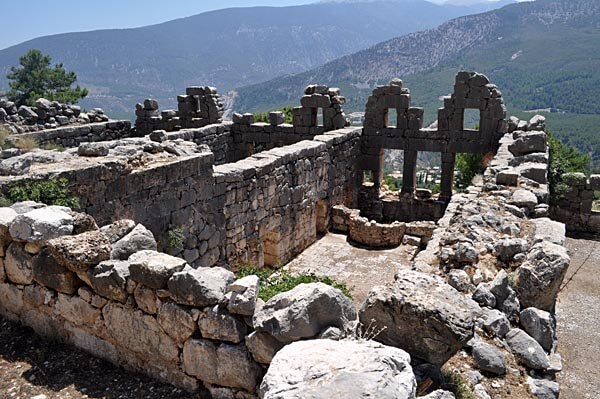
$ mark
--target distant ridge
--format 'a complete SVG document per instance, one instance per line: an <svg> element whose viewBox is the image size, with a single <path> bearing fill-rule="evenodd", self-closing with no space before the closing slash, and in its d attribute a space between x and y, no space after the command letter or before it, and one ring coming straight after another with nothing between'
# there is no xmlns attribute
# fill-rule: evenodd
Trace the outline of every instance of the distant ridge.
<svg viewBox="0 0 600 399"><path fill-rule="evenodd" d="M8 87L4 78L9 68L18 63L18 57L33 47L51 55L54 61L64 63L66 68L77 72L80 85L91 88L91 94L82 104L87 107L100 106L112 114L132 113L134 104L147 97L155 97L165 106L174 106L176 95L188 85L216 85L222 93L232 88L267 80L282 75L304 71L390 38L406 33L431 27L456 16L477 12L480 6L468 7L439 6L422 0L405 0L400 3L389 0L374 4L365 2L348 4L324 3L290 7L263 7L235 8L209 12L156 25L130 29L117 29L55 35L38 38L0 51L0 89Z"/></svg>

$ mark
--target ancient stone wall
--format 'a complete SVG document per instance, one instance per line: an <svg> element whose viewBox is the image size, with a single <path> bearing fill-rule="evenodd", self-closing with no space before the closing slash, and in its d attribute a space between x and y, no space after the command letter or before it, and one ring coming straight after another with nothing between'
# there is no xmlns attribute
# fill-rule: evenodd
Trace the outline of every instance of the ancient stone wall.
<svg viewBox="0 0 600 399"><path fill-rule="evenodd" d="M13 133L22 133L56 128L61 126L77 124L78 125L90 123L106 122L110 120L101 108L95 108L87 112L82 112L81 106L70 104L65 104L40 98L35 103L32 107L24 105L17 107L15 103L4 99L0 99L0 123L6 123Z"/></svg>
<svg viewBox="0 0 600 399"><path fill-rule="evenodd" d="M558 194L562 197L556 200L556 205L552 207L551 212L553 218L566 224L568 230L573 232L596 233L600 233L600 212L593 211L593 204L595 197L595 191L600 191L600 175L592 175L588 178L582 173L571 173L563 175L563 182L566 186L566 192Z"/></svg>
<svg viewBox="0 0 600 399"><path fill-rule="evenodd" d="M42 146L51 145L58 145L64 147L76 147L80 144L86 142L94 142L116 140L123 138L131 137L134 133L131 129L131 122L123 120L119 121L99 122L80 125L74 125L42 130L26 133L11 135L7 138L7 142L14 144L23 139L32 139L38 144Z"/></svg>

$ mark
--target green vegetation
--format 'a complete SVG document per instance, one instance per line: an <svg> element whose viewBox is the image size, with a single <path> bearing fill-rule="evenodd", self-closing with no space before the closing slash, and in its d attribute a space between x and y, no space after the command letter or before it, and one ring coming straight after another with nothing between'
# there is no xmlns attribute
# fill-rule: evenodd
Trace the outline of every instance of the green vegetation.
<svg viewBox="0 0 600 399"><path fill-rule="evenodd" d="M384 175L384 182L390 190L395 192L400 190L402 186L402 179L396 178L392 176L388 175Z"/></svg>
<svg viewBox="0 0 600 399"><path fill-rule="evenodd" d="M465 380L460 374L456 372L443 370L442 371L445 383L442 386L442 388L451 392L455 395L456 399L476 399L476 397L469 385Z"/></svg>
<svg viewBox="0 0 600 399"><path fill-rule="evenodd" d="M292 275L289 271L283 270L277 270L266 268L258 268L252 265L243 265L236 275L240 278L251 275L257 275L260 281L259 296L262 300L267 301L271 298L280 293L288 291L303 283L313 283L320 282L329 285L342 291L348 298L353 298L345 284L337 282L329 277L323 276L319 276L313 273L304 272Z"/></svg>
<svg viewBox="0 0 600 399"><path fill-rule="evenodd" d="M459 153L456 157L455 168L458 172L455 178L455 187L459 190L464 190L471 184L474 177L479 174L483 173L485 169L483 154L475 154Z"/></svg>
<svg viewBox="0 0 600 399"><path fill-rule="evenodd" d="M76 73L66 71L61 63L57 64L53 67L50 67L51 61L51 56L42 54L38 49L32 49L19 59L21 67L12 67L6 77L9 81L10 90L6 93L8 98L19 106L22 105L33 105L36 100L43 97L51 101L59 101L65 103L75 103L80 99L86 97L88 93L87 89L83 88L78 85L74 88L71 87L77 79Z"/></svg>
<svg viewBox="0 0 600 399"><path fill-rule="evenodd" d="M291 106L285 106L278 111L280 111L284 113L284 123L291 124L292 124L293 119L292 112L293 107ZM260 112L254 114L255 122L260 122L269 123L269 113L267 112Z"/></svg>
<svg viewBox="0 0 600 399"><path fill-rule="evenodd" d="M67 179L62 178L60 179L52 179L45 181L31 181L23 182L13 185L8 189L8 193L5 198L4 202L12 203L24 201L33 201L43 203L47 205L56 205L69 207L73 209L79 209L80 205L79 199L73 195L69 187L69 183Z"/></svg>
<svg viewBox="0 0 600 399"><path fill-rule="evenodd" d="M178 228L168 230L167 235L167 244L169 249L173 249L180 250L184 248L185 236L182 230Z"/></svg>
<svg viewBox="0 0 600 399"><path fill-rule="evenodd" d="M576 149L563 143L552 135L548 130L550 154L548 175L550 195L551 201L556 201L567 192L567 186L563 180L563 174L570 173L580 172L585 173L588 169L590 161L590 156L582 153Z"/></svg>

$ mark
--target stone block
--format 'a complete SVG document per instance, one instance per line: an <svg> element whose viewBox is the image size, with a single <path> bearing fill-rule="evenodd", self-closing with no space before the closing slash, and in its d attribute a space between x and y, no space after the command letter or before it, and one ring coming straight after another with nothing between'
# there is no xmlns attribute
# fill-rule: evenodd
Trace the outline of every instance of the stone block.
<svg viewBox="0 0 600 399"><path fill-rule="evenodd" d="M192 336L196 329L196 324L190 311L172 302L167 302L162 304L158 310L157 319L158 322L167 334L177 342L182 343Z"/></svg>
<svg viewBox="0 0 600 399"><path fill-rule="evenodd" d="M145 250L133 254L128 258L130 274L132 280L154 289L161 289L166 287L168 281L174 273L182 271L187 265L186 260L158 252L149 250Z"/></svg>
<svg viewBox="0 0 600 399"><path fill-rule="evenodd" d="M50 253L56 260L61 265L74 272L85 272L90 268L110 258L111 249L111 245L107 237L99 231L90 231L74 236L65 236L52 239L48 242L48 249Z"/></svg>
<svg viewBox="0 0 600 399"><path fill-rule="evenodd" d="M77 275L60 264L44 248L38 255L33 258L33 279L40 284L46 287L51 288L61 293L72 295L76 292L81 283Z"/></svg>
<svg viewBox="0 0 600 399"><path fill-rule="evenodd" d="M229 314L218 306L212 306L214 307L204 309L204 311L199 315L198 324L202 337L210 339L235 343L241 342L246 334L247 330L246 324L239 318Z"/></svg>

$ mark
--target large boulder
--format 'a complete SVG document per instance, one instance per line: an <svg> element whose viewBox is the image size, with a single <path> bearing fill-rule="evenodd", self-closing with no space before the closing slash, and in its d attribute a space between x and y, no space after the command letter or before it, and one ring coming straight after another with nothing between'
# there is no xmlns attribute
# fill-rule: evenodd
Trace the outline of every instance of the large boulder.
<svg viewBox="0 0 600 399"><path fill-rule="evenodd" d="M479 370L497 375L504 375L506 372L506 363L503 352L495 346L482 342L478 342L473 345L472 352L475 365Z"/></svg>
<svg viewBox="0 0 600 399"><path fill-rule="evenodd" d="M71 215L64 210L58 209L58 207L42 207L44 208L35 209L23 214L19 214L13 221L9 227L9 231L12 238L17 241L42 243L51 239L71 234L73 230L73 219Z"/></svg>
<svg viewBox="0 0 600 399"><path fill-rule="evenodd" d="M474 323L481 310L477 303L461 294L438 277L408 270L400 272L395 283L390 287L376 287L371 290L360 311L360 322L378 333L374 339L388 345L395 346L405 350L413 356L441 366L472 338L474 331Z"/></svg>
<svg viewBox="0 0 600 399"><path fill-rule="evenodd" d="M140 224L138 224L127 234L112 245L111 259L122 260L127 260L131 254L144 250L157 250L157 243L151 231L150 231Z"/></svg>
<svg viewBox="0 0 600 399"><path fill-rule="evenodd" d="M567 250L564 246L543 241L534 245L529 252L526 260L516 271L515 289L518 295L519 300L523 308L532 307L548 311L553 311L558 292L566 274L570 261Z"/></svg>
<svg viewBox="0 0 600 399"><path fill-rule="evenodd" d="M51 254L61 265L74 272L85 272L90 268L105 260L109 259L111 251L111 246L109 241L103 234L98 231L90 231L74 236L63 236L48 241L48 249Z"/></svg>
<svg viewBox="0 0 600 399"><path fill-rule="evenodd" d="M336 327L342 329L346 327L347 323L356 319L356 312L353 302L339 290L323 283L312 283L308 284L301 284L289 291L278 294L272 298L258 311L254 314L253 323L255 330L259 332L268 332L278 340L285 343L315 336L328 327Z"/></svg>
<svg viewBox="0 0 600 399"><path fill-rule="evenodd" d="M198 307L214 306L224 300L227 291L230 284L234 281L235 277L233 273L220 267L210 268L203 268L195 270L188 267L180 272L174 273L168 281L168 288L177 303L187 305Z"/></svg>
<svg viewBox="0 0 600 399"><path fill-rule="evenodd" d="M144 250L131 255L128 260L130 264L130 273L131 279L148 287L155 289L161 289L165 288L169 279L174 273L182 271L187 265L185 260L159 252L150 250Z"/></svg>
<svg viewBox="0 0 600 399"><path fill-rule="evenodd" d="M537 341L522 330L514 328L510 330L506 337L506 342L519 361L528 368L536 370L545 370L550 366L548 357Z"/></svg>
<svg viewBox="0 0 600 399"><path fill-rule="evenodd" d="M343 398L347 399L371 397L385 399L413 399L416 393L416 380L411 368L409 354L399 349L385 346L372 341L352 341L311 340L296 342L288 345L276 354L260 386L260 393L264 399L301 398L305 399L328 398Z"/></svg>

